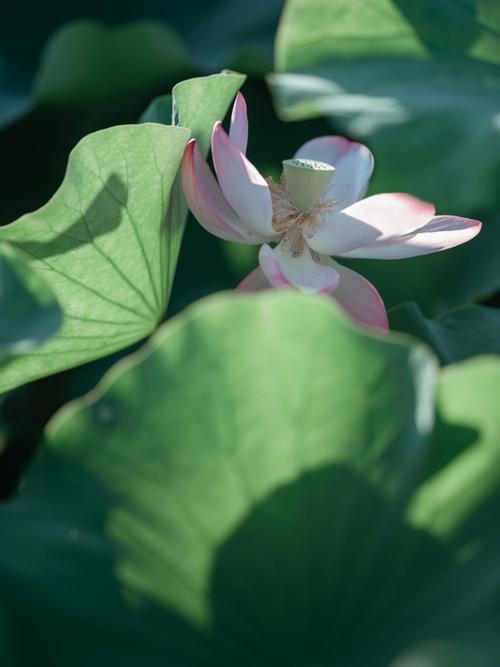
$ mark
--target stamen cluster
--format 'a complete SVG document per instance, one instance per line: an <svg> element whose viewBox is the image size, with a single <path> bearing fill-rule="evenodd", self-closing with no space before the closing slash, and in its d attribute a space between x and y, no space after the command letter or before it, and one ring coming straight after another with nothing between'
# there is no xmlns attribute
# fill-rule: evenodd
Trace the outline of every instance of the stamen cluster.
<svg viewBox="0 0 500 667"><path fill-rule="evenodd" d="M305 239L311 238L323 222L323 216L333 205L334 201L318 202L308 211L301 211L293 203L287 191L285 178L282 174L279 185L270 177L266 178L271 194L273 214L272 219L272 228L278 233L283 234L281 243L288 246L292 256L297 257L303 252L305 245Z"/></svg>

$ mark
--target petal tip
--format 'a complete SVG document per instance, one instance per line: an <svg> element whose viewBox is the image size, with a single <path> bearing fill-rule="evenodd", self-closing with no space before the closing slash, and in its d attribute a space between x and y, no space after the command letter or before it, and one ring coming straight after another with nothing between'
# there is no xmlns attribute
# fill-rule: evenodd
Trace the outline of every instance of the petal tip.
<svg viewBox="0 0 500 667"><path fill-rule="evenodd" d="M473 238L479 234L483 227L483 223L480 221L474 219L470 219L471 224L470 225L471 229L475 232L471 238Z"/></svg>
<svg viewBox="0 0 500 667"><path fill-rule="evenodd" d="M223 128L222 127L222 123L219 119L214 123L212 131L212 141L213 143L215 137L219 135L220 135L221 131L224 132Z"/></svg>
<svg viewBox="0 0 500 667"><path fill-rule="evenodd" d="M240 107L246 111L247 107L246 101L241 91L238 91L236 95L235 101L233 107L233 111L234 109L235 108Z"/></svg>
<svg viewBox="0 0 500 667"><path fill-rule="evenodd" d="M186 157L191 157L193 154L197 146L196 138L192 138L186 143L184 151L184 159L186 159Z"/></svg>

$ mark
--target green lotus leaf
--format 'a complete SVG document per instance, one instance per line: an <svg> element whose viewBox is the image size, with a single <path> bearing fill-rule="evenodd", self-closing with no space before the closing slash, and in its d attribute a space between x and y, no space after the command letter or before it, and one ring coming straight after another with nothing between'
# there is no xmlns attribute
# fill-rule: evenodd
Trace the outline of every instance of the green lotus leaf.
<svg viewBox="0 0 500 667"><path fill-rule="evenodd" d="M391 329L405 332L413 335L424 341L433 348L443 364L453 363L474 356L485 354L500 354L500 309L477 306L468 306L455 309L434 319L426 318L415 303L407 303L390 310Z"/></svg>
<svg viewBox="0 0 500 667"><path fill-rule="evenodd" d="M189 57L178 37L166 24L152 21L140 21L115 27L108 27L96 21L75 21L56 32L46 47L39 70L34 83L34 95L39 105L80 109L84 106L93 106L120 100L128 96L149 94L193 70Z"/></svg>
<svg viewBox="0 0 500 667"><path fill-rule="evenodd" d="M57 336L28 355L16 359L1 373L0 392L14 386L100 357L131 344L151 333L164 313L171 285L168 281L169 268L165 262L172 231L164 225L170 192L189 134L189 130L148 124L137 126L118 126L89 135L80 142L71 154L63 183L51 200L43 207L0 229L0 241L6 241L29 257L54 293L64 313L64 326Z"/></svg>
<svg viewBox="0 0 500 667"><path fill-rule="evenodd" d="M91 395L67 407L49 424L44 445L18 497L1 511L0 585L2 594L5 664L84 665L91 655L93 664L150 665L338 665L383 667L410 664L411 655L448 656L462 646L473 655L498 657L498 538L497 524L500 489L497 398L500 387L500 361L489 359L449 368L438 385L437 423L432 433L436 362L424 347L402 337L372 337L353 330L326 299L276 291L254 296L221 295L201 302L167 324L144 350L120 363Z"/></svg>
<svg viewBox="0 0 500 667"><path fill-rule="evenodd" d="M149 121L188 127L205 155L209 152L212 128L215 122L224 117L231 101L246 79L245 75L229 71L225 71L219 74L192 78L174 85L171 96L162 96L152 101L140 118L140 123ZM180 182L177 178L173 188L170 208L168 213L169 226L175 231L173 243L170 248L171 258L170 266L175 269L188 213L188 208L184 198ZM170 278L173 282L173 273Z"/></svg>
<svg viewBox="0 0 500 667"><path fill-rule="evenodd" d="M0 251L0 379L3 373L2 366L17 356L28 353L51 337L59 330L62 320L62 313L52 291L38 273L34 271L26 261L6 245L1 245Z"/></svg>
<svg viewBox="0 0 500 667"><path fill-rule="evenodd" d="M139 121L140 123L151 122L170 125L172 120L172 95L164 95L154 99L152 101L141 115Z"/></svg>
<svg viewBox="0 0 500 667"><path fill-rule="evenodd" d="M172 285L187 211L176 177L186 141L193 134L202 143L208 141L215 120L222 118L245 77L234 72L189 80L174 87L179 127L148 123L132 126L120 126L97 132L84 138L71 154L66 175L61 187L45 206L0 229L0 241L7 241L28 255L54 292L64 312L64 326L58 336L32 353L11 363L0 379L0 392L22 383L99 358L126 347L150 334L164 316Z"/></svg>

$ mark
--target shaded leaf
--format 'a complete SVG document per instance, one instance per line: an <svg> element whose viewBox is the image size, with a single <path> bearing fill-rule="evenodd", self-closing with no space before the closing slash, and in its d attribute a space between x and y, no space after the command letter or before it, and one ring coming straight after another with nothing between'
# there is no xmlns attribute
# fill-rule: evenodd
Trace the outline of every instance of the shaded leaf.
<svg viewBox="0 0 500 667"><path fill-rule="evenodd" d="M413 335L424 341L431 346L443 364L448 364L463 360L469 357L484 354L500 354L500 309L475 306L462 307L433 319L426 318L416 304L410 303L399 306L390 311L390 317L391 329L405 332Z"/></svg>
<svg viewBox="0 0 500 667"><path fill-rule="evenodd" d="M68 407L50 424L45 445L18 498L2 511L0 568L9 664L36 657L40 665L85 665L85 645L95 664L152 665L338 665L385 667L430 636L452 646L459 642L484 657L498 658L496 623L498 619L498 538L494 516L500 488L496 398L500 385L500 363L470 364L443 378L435 443L430 437L435 364L424 348L396 339L370 337L352 330L327 301L291 293L273 292L251 297L218 296L200 304L167 325L145 350L110 373L95 394ZM460 472L465 457L475 463L474 489ZM438 481L450 472L452 481L440 496ZM466 403L472 391L476 397L463 412L454 406ZM16 629L26 617L22 638ZM38 562L31 566L34 544Z"/></svg>
<svg viewBox="0 0 500 667"><path fill-rule="evenodd" d="M28 95L17 94L13 93L2 93L0 96L0 129L4 126L9 125L25 115L31 110L31 101Z"/></svg>
<svg viewBox="0 0 500 667"><path fill-rule="evenodd" d="M153 100L139 118L139 123L152 122L168 125L170 125L172 120L172 95L163 95Z"/></svg>
<svg viewBox="0 0 500 667"><path fill-rule="evenodd" d="M3 244L0 248L0 367L14 357L30 352L57 332L62 323L62 314L52 291L32 268L9 248ZM3 372L0 368L0 378Z"/></svg>
<svg viewBox="0 0 500 667"><path fill-rule="evenodd" d="M192 71L187 53L176 35L165 23L144 21L116 27L108 27L96 21L82 21L69 24L56 33L47 46L34 85L34 93L39 105L80 108L117 100L126 96L147 94Z"/></svg>
<svg viewBox="0 0 500 667"><path fill-rule="evenodd" d="M7 69L4 62L3 53L0 53L0 128L13 122L18 118L29 112L32 102L23 85L13 85L12 77L8 75Z"/></svg>

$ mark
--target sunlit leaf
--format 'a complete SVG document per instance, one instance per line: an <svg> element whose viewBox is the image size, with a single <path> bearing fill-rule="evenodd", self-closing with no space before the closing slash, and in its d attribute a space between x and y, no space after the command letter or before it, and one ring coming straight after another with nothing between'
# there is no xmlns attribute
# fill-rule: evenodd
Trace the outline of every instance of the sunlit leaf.
<svg viewBox="0 0 500 667"><path fill-rule="evenodd" d="M228 100L232 100L238 90L245 81L246 76L235 72L229 71L205 77L199 77L180 82L174 86L172 93L175 123L189 128L199 144L201 149L205 154L209 150L212 129L215 121L223 117L228 107Z"/></svg>
<svg viewBox="0 0 500 667"><path fill-rule="evenodd" d="M65 179L57 192L45 206L0 229L0 240L9 242L29 256L54 293L64 312L64 327L57 336L31 354L13 361L1 375L0 391L33 379L98 358L137 341L150 333L163 315L171 286L167 258L172 231L164 225L170 192L189 134L189 130L147 124L136 126L121 126L98 132L83 139L71 154Z"/></svg>
<svg viewBox="0 0 500 667"><path fill-rule="evenodd" d="M497 659L498 581L498 503L500 492L497 395L500 388L500 361L467 365L442 377L437 431L431 438L435 363L425 349L402 339L374 338L352 331L327 300L271 291L257 297L220 296L199 304L166 326L146 349L110 373L95 394L68 407L50 424L43 450L17 499L2 511L0 569L7 667L36 659L38 664L83 666L91 653L94 665L282 665L337 665L387 667L430 637L453 646L456 642ZM460 473L471 463L473 477Z"/></svg>
<svg viewBox="0 0 500 667"><path fill-rule="evenodd" d="M207 143L215 120L222 118L245 77L234 72L189 80L176 85L173 92L177 105L178 128L149 123L132 126L120 126L92 134L81 141L72 153L64 182L52 199L43 207L0 230L0 240L8 241L25 252L43 273L63 308L65 319L64 328L57 337L32 354L11 364L0 381L0 391L30 380L104 356L127 346L151 333L164 315L173 281L187 210L180 190L175 180L185 144L192 132L202 144Z"/></svg>
<svg viewBox="0 0 500 667"><path fill-rule="evenodd" d="M224 117L231 101L246 79L245 75L228 71L217 74L189 79L175 85L170 96L165 96L155 99L141 117L141 123L148 119L154 122L177 125L189 128L204 154L208 153L214 123ZM188 208L183 195L179 177L175 182L172 192L171 204L168 213L169 226L176 232L170 248L170 267L175 268L179 254L180 246L188 213ZM173 282L173 273L170 278Z"/></svg>

